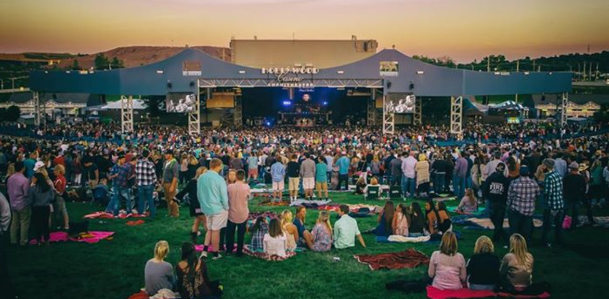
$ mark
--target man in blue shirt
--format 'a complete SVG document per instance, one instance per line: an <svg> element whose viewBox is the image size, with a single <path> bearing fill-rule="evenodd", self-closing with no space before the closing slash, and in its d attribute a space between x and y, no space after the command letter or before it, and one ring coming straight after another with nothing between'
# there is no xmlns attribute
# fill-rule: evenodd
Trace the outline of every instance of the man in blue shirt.
<svg viewBox="0 0 609 299"><path fill-rule="evenodd" d="M213 260L222 257L218 254L220 241L220 230L226 227L228 218L228 197L226 181L219 174L223 167L222 161L218 159L212 159L210 163L210 170L199 177L197 184L197 195L201 209L207 217L207 225L208 229L207 234L211 234L209 238L206 235L203 254L204 256L209 249L209 240L211 240Z"/></svg>
<svg viewBox="0 0 609 299"><path fill-rule="evenodd" d="M348 172L350 164L349 158L346 157L346 152L342 151L342 156L338 159L336 163L339 168L339 177L338 181L337 190L341 190L341 186L343 181L345 181L347 191L348 189Z"/></svg>
<svg viewBox="0 0 609 299"><path fill-rule="evenodd" d="M285 167L281 162L281 157L277 155L276 161L271 167L272 186L273 190L273 200L278 200L280 203L282 200L282 193L284 189L284 185Z"/></svg>

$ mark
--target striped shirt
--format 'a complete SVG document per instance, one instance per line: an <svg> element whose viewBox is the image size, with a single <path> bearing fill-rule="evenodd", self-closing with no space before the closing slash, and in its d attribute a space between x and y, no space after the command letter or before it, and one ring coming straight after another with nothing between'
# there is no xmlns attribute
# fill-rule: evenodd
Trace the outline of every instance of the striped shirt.
<svg viewBox="0 0 609 299"><path fill-rule="evenodd" d="M138 186L147 186L155 184L157 180L155 169L155 165L147 159L140 159L136 165L136 182Z"/></svg>
<svg viewBox="0 0 609 299"><path fill-rule="evenodd" d="M518 212L523 215L528 216L532 216L534 212L535 208L535 202L540 193L540 189L538 185L535 181L530 178L525 176L522 176L517 179L513 181L510 185L508 192L508 199L507 204L509 208Z"/></svg>
<svg viewBox="0 0 609 299"><path fill-rule="evenodd" d="M546 206L551 210L555 211L559 211L564 209L563 193L563 183L560 174L555 171L553 171L546 174L544 182L545 190L545 194Z"/></svg>

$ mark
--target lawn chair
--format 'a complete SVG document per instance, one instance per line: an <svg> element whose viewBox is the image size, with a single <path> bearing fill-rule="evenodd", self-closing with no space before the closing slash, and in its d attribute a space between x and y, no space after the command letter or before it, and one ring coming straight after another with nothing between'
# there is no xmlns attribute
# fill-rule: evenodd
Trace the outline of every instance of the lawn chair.
<svg viewBox="0 0 609 299"><path fill-rule="evenodd" d="M389 187L389 198L392 200L398 199L402 199L401 188L400 186L394 185Z"/></svg>
<svg viewBox="0 0 609 299"><path fill-rule="evenodd" d="M380 199L379 193L380 195L380 190L381 186L380 185L374 186L369 186L371 185L367 186L367 191L364 195L364 199L367 200L376 200Z"/></svg>

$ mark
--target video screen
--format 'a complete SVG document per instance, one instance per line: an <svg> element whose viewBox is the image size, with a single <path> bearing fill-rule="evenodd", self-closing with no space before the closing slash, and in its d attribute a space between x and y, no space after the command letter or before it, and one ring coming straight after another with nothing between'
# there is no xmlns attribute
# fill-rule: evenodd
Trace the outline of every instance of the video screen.
<svg viewBox="0 0 609 299"><path fill-rule="evenodd" d="M416 97L414 94L396 93L387 95L385 104L386 106L385 108L388 113L403 114L415 113Z"/></svg>
<svg viewBox="0 0 609 299"><path fill-rule="evenodd" d="M195 94L187 93L189 94L183 93L169 93L166 99L166 111L169 113L188 113L193 112L196 108L196 102L197 100Z"/></svg>

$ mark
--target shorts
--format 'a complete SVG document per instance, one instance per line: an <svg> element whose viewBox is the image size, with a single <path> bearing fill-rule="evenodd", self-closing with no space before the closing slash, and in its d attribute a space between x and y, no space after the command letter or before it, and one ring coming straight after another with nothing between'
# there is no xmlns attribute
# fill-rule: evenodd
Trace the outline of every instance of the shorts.
<svg viewBox="0 0 609 299"><path fill-rule="evenodd" d="M62 196L58 195L55 196L56 200L55 203L51 206L53 206L53 209L52 209L54 212L56 217L62 217L65 215L67 215L67 211L64 198Z"/></svg>
<svg viewBox="0 0 609 299"><path fill-rule="evenodd" d="M313 189L315 185L315 179L313 178L303 178L303 189L308 189L306 190Z"/></svg>
<svg viewBox="0 0 609 299"><path fill-rule="evenodd" d="M216 231L218 231L227 226L228 216L228 211L223 211L219 213L207 216L207 225L208 229Z"/></svg>
<svg viewBox="0 0 609 299"><path fill-rule="evenodd" d="M299 190L299 186L300 178L298 177L294 178L290 177L289 180L289 191L297 191Z"/></svg>
<svg viewBox="0 0 609 299"><path fill-rule="evenodd" d="M272 189L275 191L283 191L285 187L285 183L282 181L278 182L273 182L272 185Z"/></svg>
<svg viewBox="0 0 609 299"><path fill-rule="evenodd" d="M250 169L248 170L248 174L249 176L253 176L257 177L258 175L258 169L256 168L254 169Z"/></svg>
<svg viewBox="0 0 609 299"><path fill-rule="evenodd" d="M321 191L328 191L328 183L324 182L317 182L316 185L316 190Z"/></svg>

